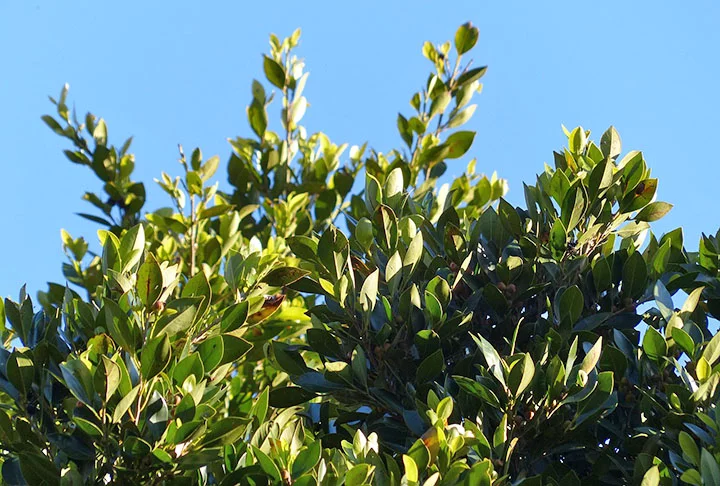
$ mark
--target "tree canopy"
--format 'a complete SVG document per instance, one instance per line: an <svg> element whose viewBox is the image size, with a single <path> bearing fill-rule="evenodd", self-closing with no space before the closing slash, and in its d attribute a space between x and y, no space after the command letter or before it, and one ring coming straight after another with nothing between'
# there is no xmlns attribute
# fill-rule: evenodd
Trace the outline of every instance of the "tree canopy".
<svg viewBox="0 0 720 486"><path fill-rule="evenodd" d="M221 158L179 148L179 166L155 180L168 195L169 206L148 211L144 183L135 179L131 139L111 144L106 121L91 114L80 118L68 108L67 87L53 102L57 113L42 120L69 144L65 157L96 174L99 188L82 196L94 209L79 215L99 224L98 241L62 233L65 284L52 283L33 301L22 288L17 302L8 298L0 306L4 326L0 330L0 458L3 481L8 484L95 484L474 485L573 486L583 484L720 485L719 429L720 338L713 320L720 318L720 233L702 237L696 250L687 250L681 228L657 237L649 227L673 207L655 198L658 184L640 151L623 151L619 134L611 126L596 143L582 127L566 131L568 142L524 189L524 208L505 201L506 181L477 173L473 158L461 174L457 160L470 155L475 133L462 128L477 109L472 102L487 68L466 61L478 38L478 29L469 23L459 27L452 42L422 45L432 69L421 89L410 97L411 112L396 117L401 146L385 153L367 147L333 143L323 132L309 134L301 124L308 103L303 94L309 76L297 52L300 30L283 40L273 35L263 63L265 81L253 81L247 115L251 133L229 140L232 152L225 167L230 189L223 192L215 181ZM279 107L279 120L269 117L272 102ZM451 182L438 186L447 171Z"/></svg>

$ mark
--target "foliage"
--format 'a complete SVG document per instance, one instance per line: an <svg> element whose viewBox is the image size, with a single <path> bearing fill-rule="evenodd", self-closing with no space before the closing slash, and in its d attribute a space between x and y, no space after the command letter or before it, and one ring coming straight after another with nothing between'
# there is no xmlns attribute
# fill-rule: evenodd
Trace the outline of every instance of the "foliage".
<svg viewBox="0 0 720 486"><path fill-rule="evenodd" d="M648 228L672 207L655 199L657 184L639 151L623 154L619 134L611 126L596 144L582 127L567 132L568 144L525 191L526 208L515 207L505 200L505 181L476 174L474 160L450 183L437 187L449 164L469 153L475 133L458 129L472 117L484 67L472 67L464 55L476 45L479 30L467 23L458 29L453 44L424 44L422 52L434 67L422 89L411 97L412 116L398 115L397 126L405 147L385 153L331 142L324 133L309 134L300 123L306 110L304 63L294 55L300 33L282 40L271 35L271 53L262 59L266 83L253 81L247 116L253 136L233 138L227 169L230 192L210 182L221 164L195 148L188 158L180 147L181 176L163 174L157 182L170 197L171 206L143 214L146 190L132 178L135 161L128 140L119 148L109 144L106 122L88 113L82 123L67 109L67 86L54 102L59 118L42 117L52 130L71 141L68 160L89 167L103 183L104 196L84 194L101 215L80 214L105 227L98 232L101 251L93 254L87 241L62 232L67 286L52 284L38 296L38 310L22 288L18 302L6 299L0 310L8 325L0 331L0 459L7 484L168 484L479 485L680 484L720 484L718 385L720 381L720 342L712 322L720 316L719 236L702 236L697 253L686 250L681 228L657 238ZM274 131L267 111L276 96L280 98L280 125Z"/></svg>

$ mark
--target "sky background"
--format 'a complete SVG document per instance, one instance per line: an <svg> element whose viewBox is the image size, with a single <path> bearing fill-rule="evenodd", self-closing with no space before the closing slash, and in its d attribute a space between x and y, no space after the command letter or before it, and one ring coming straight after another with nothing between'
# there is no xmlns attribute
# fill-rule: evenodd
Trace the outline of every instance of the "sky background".
<svg viewBox="0 0 720 486"><path fill-rule="evenodd" d="M61 151L69 146L46 127L39 117L53 111L46 95L56 96L65 82L71 85L69 100L82 115L88 110L108 120L110 142L117 145L133 134L137 177L148 189L147 211L170 204L153 182L162 170L178 176L177 143L189 150L200 145L205 155L219 154L223 163L216 177L227 187L224 165L231 151L226 138L251 134L245 115L252 78L262 78L261 54L267 52L270 32L287 37L297 26L304 30L298 54L305 59L310 76L305 93L311 105L302 123L311 131L324 131L336 143L363 144L385 151L402 144L396 129L397 112L410 113L409 98L423 83L431 66L420 54L424 40L440 43L452 38L458 25L469 20L480 28L480 40L473 56L476 65L489 65L474 119L465 127L478 132L470 155L478 159L477 170L490 174L495 171L510 182L509 201L523 205L522 181L530 182L566 141L560 126L589 128L596 139L612 124L621 134L624 150L641 149L659 184L658 196L676 207L652 228L658 234L683 225L688 247L695 249L700 232L716 232L719 226L717 132L720 122L719 68L720 8L715 2L513 2L453 1L273 2L221 1L125 2L0 0L0 148L2 225L0 231L0 295L15 298L24 282L32 296L50 281L63 283L60 229L65 228L75 237L83 235L97 249L96 225L73 214L95 209L80 199L85 191L101 192L101 186L88 169L68 162ZM459 174L465 163L450 161L450 173Z"/></svg>

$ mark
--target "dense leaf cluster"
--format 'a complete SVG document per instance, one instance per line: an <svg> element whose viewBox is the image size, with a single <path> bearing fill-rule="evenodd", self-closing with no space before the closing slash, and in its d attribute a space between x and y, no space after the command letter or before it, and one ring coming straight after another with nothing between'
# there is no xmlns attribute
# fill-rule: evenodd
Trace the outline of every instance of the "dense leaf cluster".
<svg viewBox="0 0 720 486"><path fill-rule="evenodd" d="M104 226L98 233L101 250L94 254L86 240L62 232L67 286L53 284L33 303L23 288L18 303L7 298L1 306L0 393L0 463L5 484L130 484L441 485L720 484L719 403L720 343L713 321L720 317L720 236L703 236L696 252L686 250L681 228L657 238L649 227L672 207L655 199L657 184L640 151L623 154L619 134L611 127L596 144L581 127L567 132L568 144L525 190L526 207L514 207L504 199L505 181L476 174L473 159L462 174L438 188L439 177L471 148L475 133L459 129L477 109L471 102L486 69L465 61L478 39L478 29L467 23L458 29L453 43L422 46L434 69L420 91L411 97L412 115L398 115L397 125L404 147L387 153L332 143L324 133L309 134L300 123L306 109L304 63L294 55L300 31L285 39L271 38L271 52L262 61L267 84L254 80L247 112L252 137L232 139L227 171L230 192L210 183L220 165L218 157L205 158L197 148L188 157L180 147L181 176L163 174L157 182L170 197L171 206L144 213L145 187L132 178L135 161L128 140L120 148L110 145L106 122L89 114L81 121L67 108L67 87L55 101L58 118L42 117L52 130L71 141L68 160L89 167L101 181L104 195L84 194L100 215L80 214ZM281 122L274 132L267 109L278 97Z"/></svg>

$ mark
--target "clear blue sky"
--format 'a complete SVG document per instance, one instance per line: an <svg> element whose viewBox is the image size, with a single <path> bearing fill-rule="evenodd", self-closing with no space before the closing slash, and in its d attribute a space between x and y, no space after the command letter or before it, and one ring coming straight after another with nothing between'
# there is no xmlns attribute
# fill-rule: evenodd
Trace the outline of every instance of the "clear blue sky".
<svg viewBox="0 0 720 486"><path fill-rule="evenodd" d="M60 227L76 236L85 235L96 248L95 225L73 215L92 208L80 198L84 191L101 189L86 169L68 162L60 152L67 145L42 124L40 116L52 110L46 95L56 96L64 82L71 84L70 99L81 113L90 110L108 120L110 138L115 144L133 134L138 176L149 190L148 211L169 203L152 181L162 170L179 175L176 146L201 147L206 155L219 154L225 162L230 152L225 138L250 133L244 114L252 79L262 76L261 53L267 52L269 32L287 36L297 27L304 29L300 50L311 73L306 93L311 105L304 121L310 130L324 130L334 142L369 143L382 152L401 143L395 127L397 111L409 112L409 96L423 83L429 66L420 53L424 40L439 43L452 37L458 25L470 19L481 31L475 63L490 65L475 117L468 127L479 132L471 155L478 158L478 169L509 179L511 202L522 203L522 181L531 181L565 141L560 126L583 125L598 137L611 123L620 131L625 149L641 149L660 182L659 197L676 206L654 229L659 233L683 225L692 248L701 232L715 232L720 224L717 199L720 176L716 145L720 116L719 76L720 8L715 2L513 2L461 1L265 2L227 1L120 2L4 0L0 1L0 107L3 119L0 140L2 225L0 243L0 295L15 297L24 282L33 296L49 280L62 283Z"/></svg>

